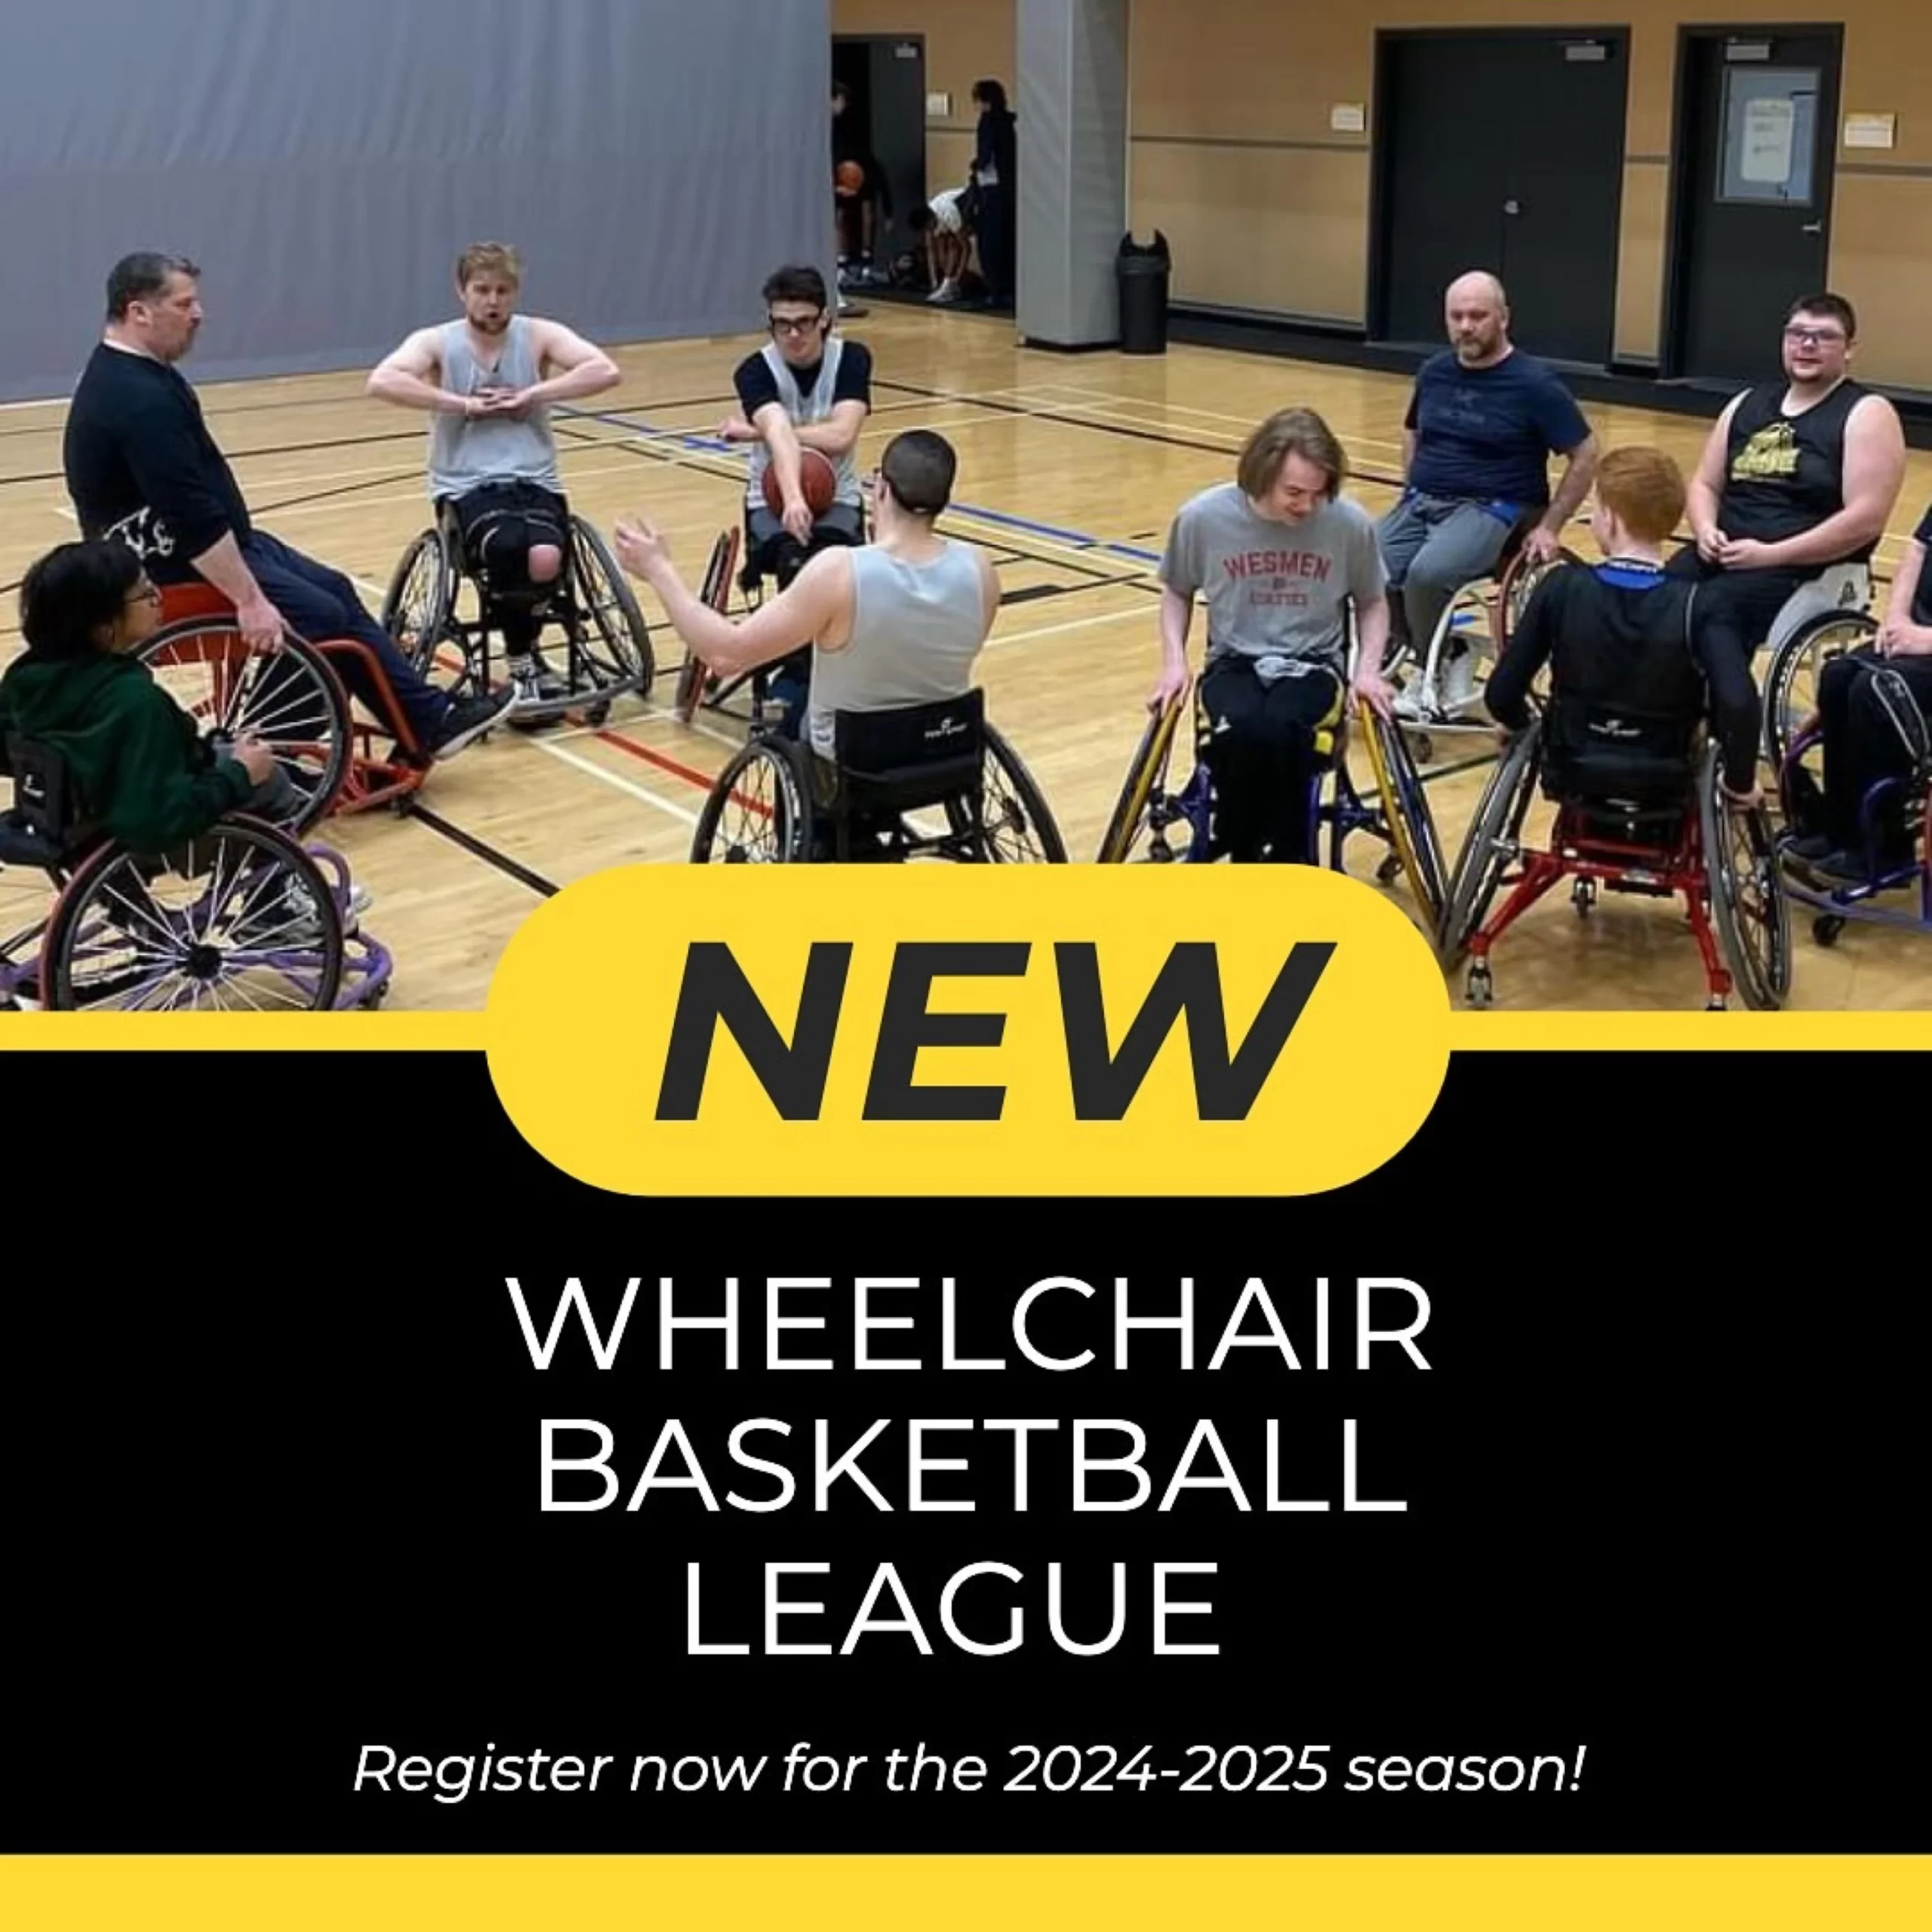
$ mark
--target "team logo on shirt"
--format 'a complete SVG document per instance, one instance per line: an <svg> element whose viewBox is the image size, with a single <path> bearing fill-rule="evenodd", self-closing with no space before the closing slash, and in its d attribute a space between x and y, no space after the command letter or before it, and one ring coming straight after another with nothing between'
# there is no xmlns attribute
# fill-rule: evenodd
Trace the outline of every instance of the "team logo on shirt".
<svg viewBox="0 0 1932 1932"><path fill-rule="evenodd" d="M1799 454L1795 431L1791 423L1780 421L1754 432L1734 460L1730 474L1732 481L1787 480L1796 474Z"/></svg>
<svg viewBox="0 0 1932 1932"><path fill-rule="evenodd" d="M1301 550L1270 550L1239 552L1225 558L1223 566L1229 578L1246 585L1251 608L1306 608L1311 600L1299 580L1325 582L1331 572L1332 559L1324 554Z"/></svg>
<svg viewBox="0 0 1932 1932"><path fill-rule="evenodd" d="M145 506L102 532L104 540L120 541L143 560L153 557L165 558L174 555L177 540L165 522L155 515L151 507Z"/></svg>

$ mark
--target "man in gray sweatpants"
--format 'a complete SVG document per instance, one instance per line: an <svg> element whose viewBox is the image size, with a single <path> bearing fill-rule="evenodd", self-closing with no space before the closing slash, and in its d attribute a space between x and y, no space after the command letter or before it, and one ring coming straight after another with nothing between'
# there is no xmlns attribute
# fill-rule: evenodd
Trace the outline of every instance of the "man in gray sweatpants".
<svg viewBox="0 0 1932 1932"><path fill-rule="evenodd" d="M1478 271L1458 278L1445 295L1445 320L1452 348L1433 356L1419 373L1404 426L1405 488L1400 501L1378 526L1378 540L1391 588L1392 632L1422 659L1456 590L1493 571L1512 533L1527 525L1524 548L1538 558L1553 555L1589 489L1598 457L1598 442L1568 391L1550 369L1512 344L1506 294L1494 276ZM1445 646L1437 709L1429 712L1415 679L1397 702L1405 715L1439 716L1461 709L1474 694L1475 657L1472 648L1452 641ZM1553 497L1547 475L1552 454L1564 456L1567 466Z"/></svg>

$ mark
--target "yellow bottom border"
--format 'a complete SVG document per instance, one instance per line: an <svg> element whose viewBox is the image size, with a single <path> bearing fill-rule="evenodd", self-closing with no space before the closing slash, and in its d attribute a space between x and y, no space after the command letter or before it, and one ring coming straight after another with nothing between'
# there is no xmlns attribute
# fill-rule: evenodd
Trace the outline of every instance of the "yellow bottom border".
<svg viewBox="0 0 1932 1932"><path fill-rule="evenodd" d="M1451 1051L1932 1051L1932 1012L1709 1013L1688 1012L1451 1013L1447 1018ZM21 1014L0 1017L0 1060L11 1051L389 1051L487 1053L491 1038L487 1015L472 1011L401 1014Z"/></svg>
<svg viewBox="0 0 1932 1932"><path fill-rule="evenodd" d="M14 1932L143 1927L145 1932L627 1932L645 1924L782 1928L783 1932L852 1932L855 1927L920 1927L923 1932L1024 1932L1025 1929L1293 1927L1314 1932L1922 1932L1932 1919L1932 1858L1792 1857L18 1857L0 1859L0 1918Z"/></svg>

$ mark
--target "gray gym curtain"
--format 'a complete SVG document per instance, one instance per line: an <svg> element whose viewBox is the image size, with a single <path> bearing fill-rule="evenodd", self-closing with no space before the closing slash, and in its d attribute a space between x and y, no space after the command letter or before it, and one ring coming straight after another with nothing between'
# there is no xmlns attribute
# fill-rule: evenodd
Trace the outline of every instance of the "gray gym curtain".
<svg viewBox="0 0 1932 1932"><path fill-rule="evenodd" d="M66 395L100 329L106 272L119 255L142 248L187 254L202 266L207 320L186 371L195 381L357 367L378 359L409 329L454 312L451 271L459 249L473 239L509 240L525 258L525 304L608 342L737 332L759 325L761 279L786 260L830 266L829 0L45 0L8 6L0 75L0 238L8 287L0 352L0 400Z"/></svg>

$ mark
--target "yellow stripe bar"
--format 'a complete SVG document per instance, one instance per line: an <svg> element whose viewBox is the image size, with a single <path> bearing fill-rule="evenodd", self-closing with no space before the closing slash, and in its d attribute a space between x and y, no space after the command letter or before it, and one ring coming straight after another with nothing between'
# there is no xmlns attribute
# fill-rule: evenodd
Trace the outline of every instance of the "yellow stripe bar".
<svg viewBox="0 0 1932 1932"><path fill-rule="evenodd" d="M503 1931L634 1932L645 1927L758 1927L758 1932L854 1932L869 1926L947 1932L1075 1928L1289 1927L1301 1932L1922 1932L1932 1918L1932 1859L1694 1857L902 1858L192 1857L0 1859L0 1917L14 1932L262 1932Z"/></svg>

